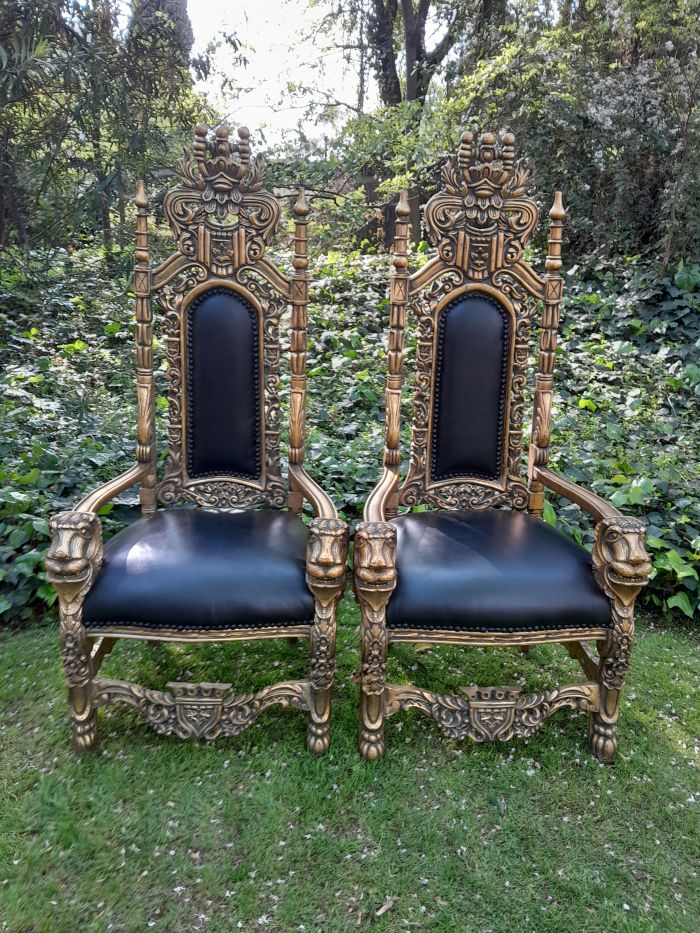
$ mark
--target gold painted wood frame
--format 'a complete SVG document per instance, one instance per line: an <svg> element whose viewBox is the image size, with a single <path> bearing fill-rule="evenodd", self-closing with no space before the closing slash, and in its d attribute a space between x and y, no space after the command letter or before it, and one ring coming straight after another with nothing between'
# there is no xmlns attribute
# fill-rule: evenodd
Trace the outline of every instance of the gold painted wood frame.
<svg viewBox="0 0 700 933"><path fill-rule="evenodd" d="M652 570L645 548L643 523L623 516L606 501L554 473L547 465L551 426L552 381L563 281L560 274L564 209L559 191L550 212L549 247L543 276L522 259L539 219L536 204L528 194L530 170L524 160L515 161L514 136L464 133L456 156L443 167L443 188L426 204L424 221L437 255L412 276L408 270L407 244L409 217L407 194L402 192L396 211L396 232L391 281L383 475L368 499L354 538L354 587L362 612L360 751L365 759L376 759L384 752L384 719L412 706L431 716L448 736L479 741L530 736L560 707L583 709L590 713L589 741L592 752L603 762L613 762L616 750L615 726L634 633L634 602ZM508 507L542 517L545 487L581 506L596 522L592 560L595 580L611 602L611 627L488 633L387 627L386 610L397 582L395 517L399 505L427 505L445 509L477 509ZM431 477L431 414L434 405L437 334L441 311L453 300L474 290L496 298L512 322L500 473L495 481L467 475L443 481ZM463 688L463 696L445 696L411 686L386 683L386 655L392 641L499 647L560 643L581 665L587 680L530 696L509 686ZM412 440L407 477L400 485L400 421L404 335L407 309L417 317L418 331ZM542 308L527 479L522 470L523 399L527 376L529 332L538 307ZM585 642L596 641L598 660L590 654Z"/></svg>
<svg viewBox="0 0 700 933"><path fill-rule="evenodd" d="M295 246L292 277L286 276L264 256L281 218L278 199L263 189L266 167L261 154L251 161L248 129L240 127L237 142L230 142L228 129L219 126L210 140L205 124L195 127L193 163L187 151L177 166L180 183L165 195L164 210L176 241L176 252L152 271L148 246L147 199L143 182L138 185L134 285L136 300L137 421L136 465L86 496L70 511L60 513L50 521L51 543L46 561L47 576L58 592L61 650L69 693L74 749L81 753L96 744L96 708L115 702L131 704L158 733L211 740L241 732L269 705L291 706L308 712L307 747L316 755L328 749L335 648L335 612L345 584L347 530L330 499L304 470L308 280L307 228L309 207L302 189L293 208ZM287 507L300 516L305 499L313 508L306 555L306 582L314 598L314 618L310 625L181 631L125 627L102 627L95 637L83 625L83 603L102 564L102 533L97 511L115 496L138 483L143 516L154 513L157 499L166 505L182 502L210 508ZM184 322L188 306L202 291L214 287L228 288L246 300L258 315L261 365L261 467L259 480L228 476L190 478L182 451L187 429ZM230 684L172 683L169 691L153 691L125 681L96 679L100 665L118 638L199 642L296 637L310 638L310 674L307 680L282 682L254 694L234 695ZM152 301L164 314L169 385L168 458L164 478L157 483ZM280 469L280 317L291 304L291 381L288 484Z"/></svg>

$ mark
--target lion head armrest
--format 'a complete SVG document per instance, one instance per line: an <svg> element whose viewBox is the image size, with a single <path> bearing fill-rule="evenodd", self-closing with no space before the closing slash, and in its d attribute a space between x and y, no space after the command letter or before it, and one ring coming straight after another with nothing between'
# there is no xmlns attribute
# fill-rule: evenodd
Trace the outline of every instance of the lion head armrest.
<svg viewBox="0 0 700 933"><path fill-rule="evenodd" d="M70 603L81 602L89 590L102 562L103 550L101 525L98 517L94 512L74 511L64 511L50 518L49 527L51 541L45 560L45 566L48 580L56 589L62 602Z"/></svg>
<svg viewBox="0 0 700 933"><path fill-rule="evenodd" d="M366 591L386 592L387 598L396 585L396 527L388 522L370 521L358 523L355 535L354 559L356 588Z"/></svg>
<svg viewBox="0 0 700 933"><path fill-rule="evenodd" d="M348 539L347 524L338 518L316 517L310 523L306 563L306 573L307 583L315 594L319 590L342 590L345 581Z"/></svg>
<svg viewBox="0 0 700 933"><path fill-rule="evenodd" d="M645 527L639 519L616 514L602 518L596 525L593 552L594 574L599 585L610 599L620 601L623 605L631 606L642 588L647 584L652 565L645 547Z"/></svg>

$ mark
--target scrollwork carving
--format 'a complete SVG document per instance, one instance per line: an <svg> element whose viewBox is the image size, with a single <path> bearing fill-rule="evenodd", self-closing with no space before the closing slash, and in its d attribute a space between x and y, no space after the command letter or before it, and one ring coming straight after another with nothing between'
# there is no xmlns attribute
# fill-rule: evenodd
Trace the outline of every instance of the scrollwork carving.
<svg viewBox="0 0 700 933"><path fill-rule="evenodd" d="M237 696L230 693L231 684L189 683L172 682L168 684L171 692L147 689L137 684L116 680L98 680L94 682L95 705L99 707L114 703L125 703L135 708L141 717L159 734L212 741L221 736L235 736L248 727L266 709L274 704L304 710L309 708L308 685L304 682L283 682L257 692Z"/></svg>
<svg viewBox="0 0 700 933"><path fill-rule="evenodd" d="M408 708L416 708L432 718L446 735L455 740L471 739L477 742L492 740L507 741L513 738L525 738L534 734L553 713L564 707L594 711L598 703L598 688L594 682L559 687L551 691L525 696L519 689L504 687L483 688L473 687L464 689L465 697L441 695L409 685L393 685L387 688L386 716Z"/></svg>

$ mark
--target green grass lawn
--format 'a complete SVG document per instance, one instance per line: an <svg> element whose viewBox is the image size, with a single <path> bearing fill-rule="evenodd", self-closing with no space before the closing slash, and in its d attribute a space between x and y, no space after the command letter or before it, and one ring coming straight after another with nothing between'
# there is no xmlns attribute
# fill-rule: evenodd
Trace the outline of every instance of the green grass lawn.
<svg viewBox="0 0 700 933"><path fill-rule="evenodd" d="M462 746L445 739L431 721L414 712L392 718L387 725L387 753L377 765L364 764L356 754L358 641L356 610L347 596L340 617L337 685L331 752L317 760L305 753L305 715L275 707L240 737L210 746L157 737L125 706L99 713L99 750L79 761L72 756L55 628L5 634L0 644L1 753L0 758L0 930L49 933L101 930L233 931L468 930L697 930L700 913L700 708L700 649L697 636L642 623L623 705L618 763L606 769L587 754L585 715L560 710L529 742ZM231 646L155 646L119 643L102 672L159 687L172 678L232 681L241 692L284 678L305 676L307 644L282 642ZM520 684L540 689L580 674L563 650L537 646L525 657L514 650L449 649L419 651L401 645L392 651L391 677L452 691L462 684Z"/></svg>

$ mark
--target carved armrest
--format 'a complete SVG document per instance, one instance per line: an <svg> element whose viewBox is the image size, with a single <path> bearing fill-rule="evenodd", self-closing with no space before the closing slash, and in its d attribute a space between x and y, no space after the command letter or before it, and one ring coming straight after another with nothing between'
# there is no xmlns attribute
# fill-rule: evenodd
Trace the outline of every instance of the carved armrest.
<svg viewBox="0 0 700 933"><path fill-rule="evenodd" d="M632 606L639 592L647 584L652 565L645 547L645 526L639 519L622 515L614 506L595 494L560 476L548 468L535 467L532 477L551 490L577 504L595 519L595 540L592 556L595 578L601 588L611 600L617 600L626 606Z"/></svg>
<svg viewBox="0 0 700 933"><path fill-rule="evenodd" d="M399 484L400 477L397 469L393 467L385 467L380 480L370 494L365 504L363 515L364 523L385 523L388 503L395 494Z"/></svg>
<svg viewBox="0 0 700 933"><path fill-rule="evenodd" d="M396 584L396 529L394 525L381 521L363 521L357 525L354 541L354 576L356 589L361 590L364 594L375 593L387 601Z"/></svg>
<svg viewBox="0 0 700 933"><path fill-rule="evenodd" d="M97 515L91 512L73 510L58 513L49 520L50 544L45 560L47 579L56 589L61 603L65 610L72 606L79 607L90 588L102 562L103 552L101 523Z"/></svg>
<svg viewBox="0 0 700 933"><path fill-rule="evenodd" d="M135 465L115 478L103 484L83 498L73 509L59 512L49 520L50 544L45 561L47 579L57 590L60 602L66 606L79 606L89 590L102 562L103 548L101 522L96 512L116 495L134 485L148 470L149 465L144 463Z"/></svg>
<svg viewBox="0 0 700 933"><path fill-rule="evenodd" d="M115 496L139 482L148 472L150 467L150 463L137 463L129 469L115 478L106 482L91 492L80 501L72 511L76 512L95 513L104 505L112 500Z"/></svg>
<svg viewBox="0 0 700 933"><path fill-rule="evenodd" d="M541 482L544 486L578 505L598 522L604 519L616 516L621 517L621 513L609 502L571 481L561 476L547 467L535 467L533 471L533 480Z"/></svg>
<svg viewBox="0 0 700 933"><path fill-rule="evenodd" d="M312 588L338 589L343 587L345 581L348 541L347 524L338 518L315 517L310 524L306 561L306 576L308 585Z"/></svg>
<svg viewBox="0 0 700 933"><path fill-rule="evenodd" d="M296 489L309 501L317 518L330 519L338 519L337 510L329 497L322 489L306 472L302 466L294 464L289 464L289 477L294 480Z"/></svg>

